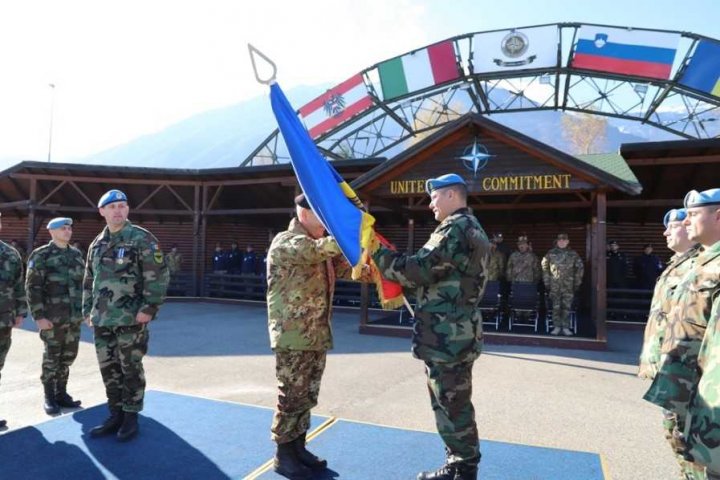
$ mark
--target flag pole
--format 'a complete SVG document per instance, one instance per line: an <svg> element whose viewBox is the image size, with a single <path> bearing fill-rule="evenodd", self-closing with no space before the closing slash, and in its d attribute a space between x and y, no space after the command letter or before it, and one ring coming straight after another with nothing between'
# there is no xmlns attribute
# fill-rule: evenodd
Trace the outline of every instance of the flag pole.
<svg viewBox="0 0 720 480"><path fill-rule="evenodd" d="M248 48L251 61L255 76L257 81L262 84L271 85L276 83L276 79L277 69L276 65L270 58L265 55L255 47L252 44L248 43ZM272 68L272 76L268 79L264 79L260 77L257 66L256 60L256 56L259 57L269 64Z"/></svg>

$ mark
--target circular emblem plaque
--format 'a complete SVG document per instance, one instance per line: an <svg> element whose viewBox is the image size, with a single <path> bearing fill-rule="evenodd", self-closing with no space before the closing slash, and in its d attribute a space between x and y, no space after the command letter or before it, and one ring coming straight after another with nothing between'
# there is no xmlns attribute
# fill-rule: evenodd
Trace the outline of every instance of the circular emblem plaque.
<svg viewBox="0 0 720 480"><path fill-rule="evenodd" d="M529 46L529 40L525 34L518 32L511 32L502 39L501 44L501 49L504 55L511 58L516 58L525 54Z"/></svg>

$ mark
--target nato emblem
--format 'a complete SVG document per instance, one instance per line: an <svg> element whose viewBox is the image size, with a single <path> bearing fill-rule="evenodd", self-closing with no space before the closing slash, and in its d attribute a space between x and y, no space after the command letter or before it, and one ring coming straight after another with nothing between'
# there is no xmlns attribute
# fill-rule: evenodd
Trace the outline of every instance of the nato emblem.
<svg viewBox="0 0 720 480"><path fill-rule="evenodd" d="M517 31L511 31L500 41L500 48L503 55L507 58L515 60L507 61L502 59L494 58L493 61L496 65L503 67L517 67L531 64L537 57L537 55L531 55L525 58L521 58L527 53L530 45L530 41L526 35Z"/></svg>
<svg viewBox="0 0 720 480"><path fill-rule="evenodd" d="M489 158L493 156L489 154L487 149L482 145L477 142L476 138L471 146L470 145L463 150L463 154L459 158L463 163L464 167L468 170L473 172L475 179L477 176L477 172L482 169L487 165Z"/></svg>

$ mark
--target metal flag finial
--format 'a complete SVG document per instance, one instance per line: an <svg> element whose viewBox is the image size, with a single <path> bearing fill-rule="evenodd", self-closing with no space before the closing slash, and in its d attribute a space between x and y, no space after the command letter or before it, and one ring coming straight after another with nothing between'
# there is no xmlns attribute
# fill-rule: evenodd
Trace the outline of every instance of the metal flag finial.
<svg viewBox="0 0 720 480"><path fill-rule="evenodd" d="M270 85L276 83L276 78L277 68L274 62L252 45L253 44L248 43L248 48L255 76L258 82L263 84ZM258 66L255 59L256 55L261 58L266 62L272 67L272 74L270 78L265 80L260 77L258 70Z"/></svg>

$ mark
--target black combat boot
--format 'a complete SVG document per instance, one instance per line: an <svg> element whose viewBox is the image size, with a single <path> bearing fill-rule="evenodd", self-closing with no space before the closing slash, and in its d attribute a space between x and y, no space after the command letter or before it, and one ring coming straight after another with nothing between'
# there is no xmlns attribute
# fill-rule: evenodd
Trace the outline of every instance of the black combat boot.
<svg viewBox="0 0 720 480"><path fill-rule="evenodd" d="M117 433L117 440L123 442L128 441L135 437L139 433L138 418L138 414L135 412L124 412L123 422L120 428Z"/></svg>
<svg viewBox="0 0 720 480"><path fill-rule="evenodd" d="M80 406L82 401L78 400L74 400L67 392L66 387L67 383L58 382L56 389L55 396L55 400L58 406L64 408L76 408Z"/></svg>
<svg viewBox="0 0 720 480"><path fill-rule="evenodd" d="M99 437L117 433L123 423L124 416L123 411L119 409L115 410L111 410L110 416L100 425L90 430L90 437Z"/></svg>
<svg viewBox="0 0 720 480"><path fill-rule="evenodd" d="M5 428L7 424L7 421L2 419L0 419L0 428Z"/></svg>
<svg viewBox="0 0 720 480"><path fill-rule="evenodd" d="M294 441L297 456L301 463L314 470L321 470L327 468L327 461L318 457L310 452L306 448L306 433L304 433Z"/></svg>
<svg viewBox="0 0 720 480"><path fill-rule="evenodd" d="M422 472L417 476L417 480L477 480L477 466L457 464L455 465L445 465L438 470L433 472L433 471Z"/></svg>
<svg viewBox="0 0 720 480"><path fill-rule="evenodd" d="M278 444L273 467L274 471L283 476L291 480L306 480L312 478L312 470L303 464L298 457L296 449L295 441Z"/></svg>
<svg viewBox="0 0 720 480"><path fill-rule="evenodd" d="M43 405L45 413L49 415L56 415L60 413L60 407L57 403L55 399L55 386L54 382L43 383L44 391L44 403Z"/></svg>

